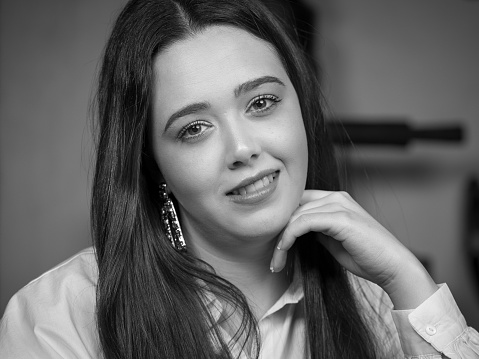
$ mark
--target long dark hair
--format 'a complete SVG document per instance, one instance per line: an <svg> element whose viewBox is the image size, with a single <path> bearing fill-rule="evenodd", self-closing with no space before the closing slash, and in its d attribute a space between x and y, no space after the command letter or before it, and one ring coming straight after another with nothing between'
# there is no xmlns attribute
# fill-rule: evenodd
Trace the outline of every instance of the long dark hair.
<svg viewBox="0 0 479 359"><path fill-rule="evenodd" d="M205 293L209 292L238 309L243 319L234 339L243 343L252 342L257 357L259 350L258 329L254 318L242 293L230 283L216 275L208 265L187 253L180 253L173 249L160 224L157 182L158 169L152 157L147 135L149 126L154 56L168 46L209 26L221 24L238 27L273 45L277 52L298 95L307 135L309 155L307 188L340 189L337 166L332 144L326 131L322 110L320 89L310 63L299 46L294 30L274 16L259 0L131 0L118 17L107 45L101 70L97 98L98 123L97 156L92 199L92 226L99 270L97 290L97 322L100 342L105 358L230 358L229 343L225 343L205 303ZM294 246L299 258L305 296L303 303L306 316L306 348L311 358L374 358L375 347L370 331L364 323L344 270L314 238L303 238Z"/></svg>

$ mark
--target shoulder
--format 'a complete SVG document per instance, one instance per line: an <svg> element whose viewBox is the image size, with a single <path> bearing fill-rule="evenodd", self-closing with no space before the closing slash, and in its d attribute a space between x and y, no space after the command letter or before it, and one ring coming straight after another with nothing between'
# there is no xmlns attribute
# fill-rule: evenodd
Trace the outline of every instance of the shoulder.
<svg viewBox="0 0 479 359"><path fill-rule="evenodd" d="M99 356L95 316L96 286L98 275L95 254L91 247L78 253L45 273L28 284L11 298L0 324L0 358L16 358L37 357L41 358L82 357L86 358Z"/></svg>
<svg viewBox="0 0 479 359"><path fill-rule="evenodd" d="M88 248L76 254L43 274L29 283L16 294L10 301L9 306L17 309L28 308L31 313L35 313L41 316L45 316L45 312L57 313L70 308L75 308L75 312L94 311L96 285L98 276L97 265L93 248ZM9 314L7 306L6 314Z"/></svg>
<svg viewBox="0 0 479 359"><path fill-rule="evenodd" d="M90 247L79 252L46 272L26 285L18 294L26 292L39 291L44 293L48 293L47 289L55 289L50 287L57 287L64 286L72 290L78 289L78 286L89 285L96 285L98 274L98 269L96 261L94 249Z"/></svg>

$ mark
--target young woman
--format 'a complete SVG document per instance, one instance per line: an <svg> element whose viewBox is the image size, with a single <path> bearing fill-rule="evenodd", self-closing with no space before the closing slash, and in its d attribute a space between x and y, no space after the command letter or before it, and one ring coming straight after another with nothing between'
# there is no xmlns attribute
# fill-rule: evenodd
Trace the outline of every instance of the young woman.
<svg viewBox="0 0 479 359"><path fill-rule="evenodd" d="M322 113L319 86L292 30L273 16L258 0L132 0L118 17L105 52L98 90L98 150L92 202L94 249L85 250L28 285L11 300L1 324L0 353L2 358L353 358L388 358L397 357L432 358L479 358L479 333L467 326L445 284L438 288L422 265L404 246L340 189L338 171Z"/></svg>

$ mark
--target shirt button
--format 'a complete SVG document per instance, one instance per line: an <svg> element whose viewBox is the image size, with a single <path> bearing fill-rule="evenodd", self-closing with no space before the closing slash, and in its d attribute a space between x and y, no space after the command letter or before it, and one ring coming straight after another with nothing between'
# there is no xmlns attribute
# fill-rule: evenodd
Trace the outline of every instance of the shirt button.
<svg viewBox="0 0 479 359"><path fill-rule="evenodd" d="M432 325L428 325L426 328L426 333L431 336L435 335L437 333L437 329L433 326Z"/></svg>

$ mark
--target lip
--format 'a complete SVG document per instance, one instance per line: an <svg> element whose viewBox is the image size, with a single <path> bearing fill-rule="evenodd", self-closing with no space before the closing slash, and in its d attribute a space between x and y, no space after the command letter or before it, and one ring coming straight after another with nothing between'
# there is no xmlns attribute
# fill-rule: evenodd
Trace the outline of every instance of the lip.
<svg viewBox="0 0 479 359"><path fill-rule="evenodd" d="M254 204L262 201L268 197L274 192L276 188L278 183L278 179L280 172L279 170L268 169L260 172L253 176L247 178L243 180L235 187L228 192L227 193L228 198L232 201L236 203L247 204ZM274 180L266 186L261 188L261 189L251 193L241 194L233 194L234 191L246 186L250 185L268 175L274 175Z"/></svg>

